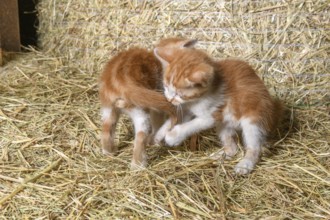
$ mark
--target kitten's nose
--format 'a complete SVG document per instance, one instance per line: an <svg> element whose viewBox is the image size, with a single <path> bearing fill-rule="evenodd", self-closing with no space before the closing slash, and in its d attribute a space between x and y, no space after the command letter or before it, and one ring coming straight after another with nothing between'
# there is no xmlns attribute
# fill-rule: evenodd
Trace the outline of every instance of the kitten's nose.
<svg viewBox="0 0 330 220"><path fill-rule="evenodd" d="M179 105L181 103L179 101L174 98L173 99L172 98L170 102L174 105Z"/></svg>

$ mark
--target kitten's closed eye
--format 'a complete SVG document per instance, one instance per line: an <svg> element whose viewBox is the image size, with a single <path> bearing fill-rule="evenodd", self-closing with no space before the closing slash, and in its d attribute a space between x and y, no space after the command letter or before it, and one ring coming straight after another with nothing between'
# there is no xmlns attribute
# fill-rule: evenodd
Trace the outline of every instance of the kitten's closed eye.
<svg viewBox="0 0 330 220"><path fill-rule="evenodd" d="M189 88L201 88L206 86L201 83L193 83L191 87Z"/></svg>
<svg viewBox="0 0 330 220"><path fill-rule="evenodd" d="M189 89L200 88L202 87L202 83L200 82L194 82L186 78L185 80L185 84L184 89Z"/></svg>

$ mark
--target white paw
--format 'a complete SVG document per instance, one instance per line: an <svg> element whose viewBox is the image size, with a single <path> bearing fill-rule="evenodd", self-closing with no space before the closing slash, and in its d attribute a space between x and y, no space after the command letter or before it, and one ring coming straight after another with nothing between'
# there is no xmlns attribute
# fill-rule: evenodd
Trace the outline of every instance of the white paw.
<svg viewBox="0 0 330 220"><path fill-rule="evenodd" d="M131 163L131 165L130 170L133 171L141 171L147 168L145 167L147 166L141 165L143 164L139 164Z"/></svg>
<svg viewBox="0 0 330 220"><path fill-rule="evenodd" d="M156 134L153 139L153 143L157 145L160 145L163 139L165 138L167 130L159 130Z"/></svg>
<svg viewBox="0 0 330 220"><path fill-rule="evenodd" d="M171 121L169 120L167 120L157 132L154 137L154 141L153 139L154 144L160 145L162 141L165 137L167 132L170 130L171 126Z"/></svg>
<svg viewBox="0 0 330 220"><path fill-rule="evenodd" d="M219 150L209 155L210 159L217 160L224 159L228 160L232 159L232 156L231 156L227 154L226 153L224 150Z"/></svg>
<svg viewBox="0 0 330 220"><path fill-rule="evenodd" d="M253 169L255 165L251 160L247 159L242 159L235 167L235 172L240 175L245 175L250 173Z"/></svg>
<svg viewBox="0 0 330 220"><path fill-rule="evenodd" d="M129 168L133 171L137 171L144 170L147 166L147 161L145 160L140 163L138 163L134 161L131 162L131 167Z"/></svg>
<svg viewBox="0 0 330 220"><path fill-rule="evenodd" d="M102 151L103 155L108 156L114 156L114 153L107 150L103 148L102 147Z"/></svg>
<svg viewBox="0 0 330 220"><path fill-rule="evenodd" d="M184 139L184 137L180 136L179 126L175 126L172 130L166 133L165 140L166 144L170 146L178 146Z"/></svg>

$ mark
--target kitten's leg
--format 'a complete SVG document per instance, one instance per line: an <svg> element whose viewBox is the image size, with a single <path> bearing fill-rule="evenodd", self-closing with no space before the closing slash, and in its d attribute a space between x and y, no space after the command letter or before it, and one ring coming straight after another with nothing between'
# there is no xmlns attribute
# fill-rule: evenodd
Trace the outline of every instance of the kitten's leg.
<svg viewBox="0 0 330 220"><path fill-rule="evenodd" d="M160 144L163 139L165 138L166 134L170 131L171 127L171 119L167 119L164 124L160 127L156 134L154 138L154 143L159 144ZM179 121L186 122L187 122L193 118L193 115L186 111L185 111L183 116L179 116L181 117L181 120Z"/></svg>
<svg viewBox="0 0 330 220"><path fill-rule="evenodd" d="M154 137L154 143L160 145L162 141L165 137L167 132L170 130L171 126L171 119L167 119L164 124L160 127Z"/></svg>
<svg viewBox="0 0 330 220"><path fill-rule="evenodd" d="M197 117L189 121L182 124L177 125L170 131L166 133L165 139L166 143L170 146L176 146L180 144L183 140L192 135L199 132L210 128L214 126L215 121L213 117L211 116L209 117Z"/></svg>
<svg viewBox="0 0 330 220"><path fill-rule="evenodd" d="M148 144L158 144L158 142L155 142L155 137L157 133L166 120L165 115L164 113L153 111L151 111L150 114L151 123L152 133L149 137L148 140Z"/></svg>
<svg viewBox="0 0 330 220"><path fill-rule="evenodd" d="M116 124L117 122L120 114L117 108L103 107L101 108L102 122L102 127L101 140L102 150L103 154L108 155L113 155L117 150L117 145L116 147L114 143Z"/></svg>
<svg viewBox="0 0 330 220"><path fill-rule="evenodd" d="M141 109L137 108L132 108L134 109L127 110L127 112L133 121L135 131L135 135L133 151L133 156L131 164L131 169L133 170L137 170L143 168L147 166L147 156L145 150L145 145L147 144L148 136L150 135L151 131L150 116L148 113Z"/></svg>
<svg viewBox="0 0 330 220"><path fill-rule="evenodd" d="M235 172L238 174L242 174L242 175L250 173L253 169L259 160L259 159L261 152L261 146L265 138L264 132L263 131L257 124L253 123L248 119L245 119L241 121L242 131L244 141L246 149L245 155L243 159L235 166Z"/></svg>
<svg viewBox="0 0 330 220"><path fill-rule="evenodd" d="M223 145L223 149L220 150L210 155L211 158L217 160L222 158L223 157L226 159L230 159L236 154L237 150L237 143L235 139L236 132L234 128L229 126L225 124L223 124L218 127L218 129L219 137Z"/></svg>

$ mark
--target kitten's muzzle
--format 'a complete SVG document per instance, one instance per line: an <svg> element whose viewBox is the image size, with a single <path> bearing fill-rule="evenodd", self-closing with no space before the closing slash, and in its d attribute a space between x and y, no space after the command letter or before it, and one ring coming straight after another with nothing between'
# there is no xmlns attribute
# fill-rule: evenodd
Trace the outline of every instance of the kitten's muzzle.
<svg viewBox="0 0 330 220"><path fill-rule="evenodd" d="M168 101L172 102L170 103L176 106L181 104L180 101L176 100L178 99L173 98Z"/></svg>

